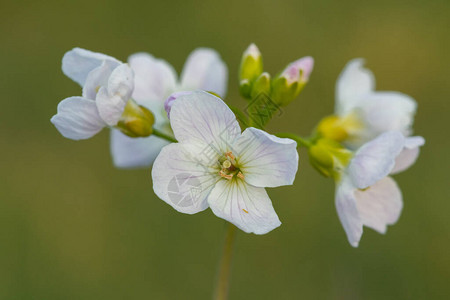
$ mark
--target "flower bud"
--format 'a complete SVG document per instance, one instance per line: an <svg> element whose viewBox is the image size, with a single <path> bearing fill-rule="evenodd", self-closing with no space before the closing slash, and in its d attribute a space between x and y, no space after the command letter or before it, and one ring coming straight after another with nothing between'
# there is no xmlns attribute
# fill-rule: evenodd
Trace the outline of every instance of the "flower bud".
<svg viewBox="0 0 450 300"><path fill-rule="evenodd" d="M285 77L289 83L297 82L300 84L304 84L308 82L309 78L314 66L314 59L309 56L300 59L289 64L281 74L281 76Z"/></svg>
<svg viewBox="0 0 450 300"><path fill-rule="evenodd" d="M251 87L254 81L263 71L262 55L259 50L255 44L251 44L246 50L243 54L241 61L240 70L240 74L239 78L240 82L240 88L242 95L246 98L250 98L250 93Z"/></svg>
<svg viewBox="0 0 450 300"><path fill-rule="evenodd" d="M340 117L335 115L331 115L326 117L322 119L317 127L317 131L321 137L333 140L337 142L343 142L349 139L356 131L362 127L361 121L358 118L356 114L352 113L344 117Z"/></svg>
<svg viewBox="0 0 450 300"><path fill-rule="evenodd" d="M151 111L144 107L137 104L134 100L130 99L125 106L124 111L116 127L122 131L125 135L132 137L146 137L151 135L153 131L153 125L155 121L154 117Z"/></svg>
<svg viewBox="0 0 450 300"><path fill-rule="evenodd" d="M251 92L251 97L252 99L256 98L259 94L263 93L267 95L270 95L271 89L271 79L269 73L265 72L264 72L256 79L252 87Z"/></svg>
<svg viewBox="0 0 450 300"><path fill-rule="evenodd" d="M308 81L314 65L314 61L313 58L308 56L300 59L289 64L282 72L274 81L273 96L274 100L280 105L285 106L297 97L301 91Z"/></svg>
<svg viewBox="0 0 450 300"><path fill-rule="evenodd" d="M339 176L342 171L348 164L352 156L352 152L348 150L343 147L338 143L332 140L326 139L320 139L308 149L309 157L311 165L323 175L326 177L335 177Z"/></svg>

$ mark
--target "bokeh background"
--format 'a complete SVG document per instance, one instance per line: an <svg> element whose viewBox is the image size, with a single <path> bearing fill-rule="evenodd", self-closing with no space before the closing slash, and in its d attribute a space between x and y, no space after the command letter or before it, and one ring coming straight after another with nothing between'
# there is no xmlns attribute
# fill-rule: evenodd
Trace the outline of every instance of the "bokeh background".
<svg viewBox="0 0 450 300"><path fill-rule="evenodd" d="M179 73L189 52L199 46L213 47L220 52L230 69L228 101L236 106L245 107L237 91L237 71L242 51L253 41L258 45L264 56L266 70L274 74L289 62L306 55L314 55L317 65L303 94L268 127L271 132L290 130L307 135L321 117L333 111L335 81L347 60L363 56L377 77L377 89L401 91L414 97L419 103L414 132L426 137L427 143L416 166L395 178L403 190L405 206L400 221L383 236L367 228L358 249L350 247L337 217L333 201L334 186L332 181L321 177L308 165L306 153L301 151L299 172L294 186L269 190L283 225L269 234L261 236L238 233L230 299L448 299L450 276L449 94L450 2L446 0L364 1L297 1L233 1L209 2L201 0L167 1L104 0L58 1L0 1L0 6L0 269L0 299L209 299L211 295L225 228L224 221L214 216L210 210L192 216L178 213L153 195L150 170L117 170L111 163L107 129L91 140L76 142L62 138L49 121L61 99L81 93L79 86L63 75L60 68L61 58L66 51L77 46L108 54L123 60L136 51L147 51L172 63Z"/></svg>

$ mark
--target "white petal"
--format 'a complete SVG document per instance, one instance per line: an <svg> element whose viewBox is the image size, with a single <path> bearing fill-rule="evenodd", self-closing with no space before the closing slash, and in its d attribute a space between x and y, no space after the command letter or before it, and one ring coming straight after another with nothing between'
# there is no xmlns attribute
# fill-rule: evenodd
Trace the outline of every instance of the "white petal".
<svg viewBox="0 0 450 300"><path fill-rule="evenodd" d="M87 139L98 133L106 125L99 116L95 102L95 101L79 97L71 97L65 99L58 104L56 115L52 117L51 121L62 135L67 138L75 140Z"/></svg>
<svg viewBox="0 0 450 300"><path fill-rule="evenodd" d="M98 91L101 86L107 86L109 77L113 71L118 65L118 63L114 61L106 60L98 67L94 69L88 74L87 78L83 87L83 97L94 100L96 99L96 95Z"/></svg>
<svg viewBox="0 0 450 300"><path fill-rule="evenodd" d="M192 93L192 91L179 91L181 92L176 92L171 94L165 101L164 104L164 108L167 114L167 117L170 118L170 111L173 104L180 96L185 95Z"/></svg>
<svg viewBox="0 0 450 300"><path fill-rule="evenodd" d="M212 190L208 198L208 202L211 208L216 215L232 223L242 230L248 233L263 234L267 233L281 225L280 221L264 188L254 187L241 180L231 180L221 179Z"/></svg>
<svg viewBox="0 0 450 300"><path fill-rule="evenodd" d="M189 94L179 96L172 106L170 114L171 118L171 124L175 137L179 142L186 143L195 144L205 149L219 153L221 155L228 151L233 144L236 137L240 136L240 127L233 113L221 99L206 92L200 91L196 91Z"/></svg>
<svg viewBox="0 0 450 300"><path fill-rule="evenodd" d="M354 247L358 247L363 231L363 224L359 215L354 194L354 188L351 183L349 178L344 177L338 184L336 188L335 203L338 215L342 225L346 233L349 243Z"/></svg>
<svg viewBox="0 0 450 300"><path fill-rule="evenodd" d="M401 172L407 169L414 164L418 157L420 150L420 146L423 146L425 142L424 138L420 136L416 136L412 137L408 137L405 142L405 146L401 152L396 159L395 166L391 173L392 174L396 174Z"/></svg>
<svg viewBox="0 0 450 300"><path fill-rule="evenodd" d="M96 98L96 102L99 113L102 119L110 126L116 125L123 113L124 108L127 102L130 98L133 90L133 73L130 67L126 64L123 64L114 69L109 78L107 87L102 87L98 92Z"/></svg>
<svg viewBox="0 0 450 300"><path fill-rule="evenodd" d="M298 168L298 154L296 149L297 145L295 141L285 138L279 138L256 128L247 128L242 134L233 147L233 153L236 157L241 171L244 174L246 182L254 186L261 187L275 187L283 185L292 185Z"/></svg>
<svg viewBox="0 0 450 300"><path fill-rule="evenodd" d="M191 214L199 212L209 207L206 198L217 181L221 178L218 174L218 169L204 166L197 161L197 149L193 149L187 145L177 143L173 143L164 147L154 162L152 171L153 187L155 194L178 211L184 213Z"/></svg>
<svg viewBox="0 0 450 300"><path fill-rule="evenodd" d="M128 60L131 67L135 74L135 87L133 97L138 102L148 99L152 99L158 101L163 101L176 89L176 80L177 76L175 71L172 66L162 59L155 59L152 55L145 53L137 53L130 56Z"/></svg>
<svg viewBox="0 0 450 300"><path fill-rule="evenodd" d="M119 168L138 168L149 167L153 162L163 147L169 144L166 140L153 136L142 138L132 138L127 136L118 130L114 128L111 132L111 152L114 165Z"/></svg>
<svg viewBox="0 0 450 300"><path fill-rule="evenodd" d="M115 68L111 74L108 81L108 92L112 95L117 95L126 100L129 100L133 91L134 85L134 74L132 70L128 64L122 64Z"/></svg>
<svg viewBox="0 0 450 300"><path fill-rule="evenodd" d="M62 70L64 74L82 86L84 86L87 77L90 72L94 69L100 66L104 60L108 60L118 64L121 62L116 59L112 57L102 54L79 48L75 48L65 53L62 62Z"/></svg>
<svg viewBox="0 0 450 300"><path fill-rule="evenodd" d="M214 50L206 48L198 48L191 53L187 59L181 75L181 85L183 90L195 90L199 89L216 93L223 98L226 94L228 77L228 72L226 64L221 59L219 54Z"/></svg>
<svg viewBox="0 0 450 300"><path fill-rule="evenodd" d="M355 193L356 202L359 214L363 224L383 234L387 231L387 225L395 224L400 216L403 205L401 192L395 181L389 177L385 177L367 189L365 190L356 190Z"/></svg>
<svg viewBox="0 0 450 300"><path fill-rule="evenodd" d="M395 165L395 160L403 148L405 143L405 137L399 131L390 131L382 134L373 140L363 145L355 154L348 168L348 172L356 187L362 189L369 187L379 180L388 175L393 169Z"/></svg>
<svg viewBox="0 0 450 300"><path fill-rule="evenodd" d="M366 135L366 139L369 140L386 131L399 131L406 135L410 134L417 105L414 99L404 94L397 92L374 92L363 97L363 99L356 107L362 114L362 118L364 121L367 132Z"/></svg>
<svg viewBox="0 0 450 300"><path fill-rule="evenodd" d="M353 59L347 64L337 80L336 89L336 105L335 112L339 115L344 115L350 112L358 103L363 96L373 91L375 87L375 81L373 73L369 70L363 67L364 63L364 59Z"/></svg>

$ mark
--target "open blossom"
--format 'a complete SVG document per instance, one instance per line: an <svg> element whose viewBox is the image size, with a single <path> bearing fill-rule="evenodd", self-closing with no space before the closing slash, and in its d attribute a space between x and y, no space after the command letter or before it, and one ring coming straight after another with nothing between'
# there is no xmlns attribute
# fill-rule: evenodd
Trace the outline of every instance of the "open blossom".
<svg viewBox="0 0 450 300"><path fill-rule="evenodd" d="M364 63L364 59L354 59L348 63L338 78L336 86L336 100L335 113L339 120L341 125L347 134L342 137L343 141L352 148L356 148L378 136L379 134L389 131L400 131L406 136L411 135L417 105L415 100L409 96L399 92L389 91L375 91L375 81L373 73L369 70L363 67Z"/></svg>
<svg viewBox="0 0 450 300"><path fill-rule="evenodd" d="M354 247L358 247L363 231L363 225L371 228L383 234L387 231L387 226L396 223L400 215L403 206L402 195L400 190L396 183L389 175L405 170L413 164L417 156L408 152L424 144L423 138L419 137L407 139L400 131L390 131L380 135L357 150L347 167L340 175L337 181L335 202L338 214L350 244Z"/></svg>
<svg viewBox="0 0 450 300"><path fill-rule="evenodd" d="M177 91L190 91L198 89L213 92L222 97L226 95L228 74L227 68L217 52L211 49L203 48L198 48L189 55L179 80L173 66L161 59L157 59L146 53L138 53L129 57L129 63L135 74L135 89L132 96L137 102L151 110L155 117L155 128L166 134L172 134L169 121L164 109L164 102L168 96ZM118 130L111 130L111 152L115 166L122 168L128 168L147 167L151 165L163 146L168 145L167 141L156 136L152 136L144 138L130 138Z"/></svg>
<svg viewBox="0 0 450 300"><path fill-rule="evenodd" d="M175 137L179 142L165 146L155 160L152 171L153 187L156 195L180 212L192 214L202 211L209 207L218 216L234 224L245 232L260 234L265 234L281 224L264 187L274 187L292 184L298 167L298 155L296 149L296 142L290 139L279 138L255 128L248 128L242 133L234 114L220 98L202 91L197 91L187 94L178 95L170 108L170 121Z"/></svg>
<svg viewBox="0 0 450 300"><path fill-rule="evenodd" d="M121 117L125 107L130 98L133 91L134 84L133 79L133 73L130 67L108 56L81 49L75 49L65 54L63 61L63 72L83 87L81 97L69 97L60 102L57 109L57 114L52 117L51 121L64 137L76 140L86 139L91 137L101 131L104 127L117 125Z"/></svg>

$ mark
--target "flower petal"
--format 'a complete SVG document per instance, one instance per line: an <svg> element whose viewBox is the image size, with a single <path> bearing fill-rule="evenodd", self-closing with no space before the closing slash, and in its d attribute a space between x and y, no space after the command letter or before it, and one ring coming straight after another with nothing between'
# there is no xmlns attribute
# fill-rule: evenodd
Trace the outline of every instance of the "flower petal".
<svg viewBox="0 0 450 300"><path fill-rule="evenodd" d="M371 139L386 131L400 131L406 136L410 134L417 106L416 101L409 96L398 92L375 92L364 96L360 103L356 107L362 114L366 129L366 141Z"/></svg>
<svg viewBox="0 0 450 300"><path fill-rule="evenodd" d="M118 64L121 62L116 59L103 54L94 52L80 48L75 48L65 53L62 62L62 70L64 74L82 86L84 86L87 77L90 72L94 69L100 66L102 62L106 60L114 62Z"/></svg>
<svg viewBox="0 0 450 300"><path fill-rule="evenodd" d="M228 73L227 67L220 57L220 56L215 50L207 48L198 48L191 53L187 59L181 74L181 86L183 90L195 90L199 89L215 93L224 98L227 89Z"/></svg>
<svg viewBox="0 0 450 300"><path fill-rule="evenodd" d="M96 95L98 91L101 86L107 86L109 78L114 69L118 66L117 62L109 60L104 60L100 66L92 70L88 75L86 79L85 83L83 87L83 94L82 92L83 97L94 100L96 99Z"/></svg>
<svg viewBox="0 0 450 300"><path fill-rule="evenodd" d="M346 233L349 243L354 247L358 247L363 231L363 224L359 215L357 207L356 200L354 194L354 188L349 178L345 177L338 184L336 188L335 203L338 215L341 223Z"/></svg>
<svg viewBox="0 0 450 300"><path fill-rule="evenodd" d="M391 131L382 134L373 140L363 145L355 154L348 168L348 172L356 187L362 189L369 187L379 180L388 175L393 169L395 165L395 160L403 148L405 143L405 138L402 133L395 131Z"/></svg>
<svg viewBox="0 0 450 300"><path fill-rule="evenodd" d="M410 137L406 138L405 142L405 146L401 152L396 159L395 166L393 170L392 170L390 174L396 174L401 172L407 169L414 164L418 157L420 151L420 147L424 145L425 141L423 137L419 136Z"/></svg>
<svg viewBox="0 0 450 300"><path fill-rule="evenodd" d="M87 139L93 136L103 129L106 125L99 116L95 102L92 100L79 97L72 97L62 100L58 105L56 115L52 117L51 121L62 135L67 138L75 140Z"/></svg>
<svg viewBox="0 0 450 300"><path fill-rule="evenodd" d="M280 221L264 188L254 187L241 180L231 180L221 179L212 190L208 198L208 202L214 214L232 223L242 230L248 233L263 234L267 233L281 225Z"/></svg>
<svg viewBox="0 0 450 300"><path fill-rule="evenodd" d="M210 168L201 164L197 161L198 149L194 149L188 145L177 143L173 143L163 148L157 157L153 165L152 171L153 187L155 194L178 211L183 213L192 214L202 211L208 207L206 199L212 188L220 177L216 168Z"/></svg>
<svg viewBox="0 0 450 300"><path fill-rule="evenodd" d="M222 155L229 149L234 142L235 138L240 135L240 128L234 114L222 100L212 94L202 91L197 91L184 95L180 95L173 104L170 112L171 120L171 125L176 139L182 143L186 143L195 144L202 148L216 152Z"/></svg>
<svg viewBox="0 0 450 300"><path fill-rule="evenodd" d="M385 177L367 189L365 190L356 190L355 193L356 203L360 217L364 225L369 227L383 234L387 231L387 225L395 224L400 216L403 205L401 192L395 181L389 177Z"/></svg>
<svg viewBox="0 0 450 300"><path fill-rule="evenodd" d="M180 96L185 95L192 93L192 91L182 91L180 92L176 92L172 94L165 100L164 104L164 108L167 114L167 116L170 120L170 111L173 104Z"/></svg>
<svg viewBox="0 0 450 300"><path fill-rule="evenodd" d="M118 130L114 128L111 132L111 142L110 146L114 165L119 168L142 168L151 166L157 156L163 147L169 144L168 142L163 139L153 136L142 138L132 138L127 136Z"/></svg>
<svg viewBox="0 0 450 300"><path fill-rule="evenodd" d="M285 138L279 138L256 128L247 128L242 134L233 147L233 153L237 158L241 172L244 174L246 182L254 186L261 187L275 187L283 185L292 185L298 168L298 154L296 149L297 145L295 141Z"/></svg>
<svg viewBox="0 0 450 300"><path fill-rule="evenodd" d="M116 125L123 113L124 108L131 95L134 86L133 81L133 73L130 67L126 64L123 64L114 69L109 78L107 87L101 87L97 94L96 99L97 107L100 115L105 122L110 126Z"/></svg>
<svg viewBox="0 0 450 300"><path fill-rule="evenodd" d="M134 99L139 102L147 99L151 99L155 101L164 101L176 88L176 81L177 76L175 71L171 65L164 60L155 58L151 55L147 53L136 53L129 57L128 61L135 75L135 88L133 94Z"/></svg>
<svg viewBox="0 0 450 300"><path fill-rule="evenodd" d="M337 80L336 87L336 103L335 112L339 115L344 115L350 112L361 99L361 97L373 91L375 87L375 79L373 73L369 70L363 67L364 63L364 59L353 59L347 64Z"/></svg>

